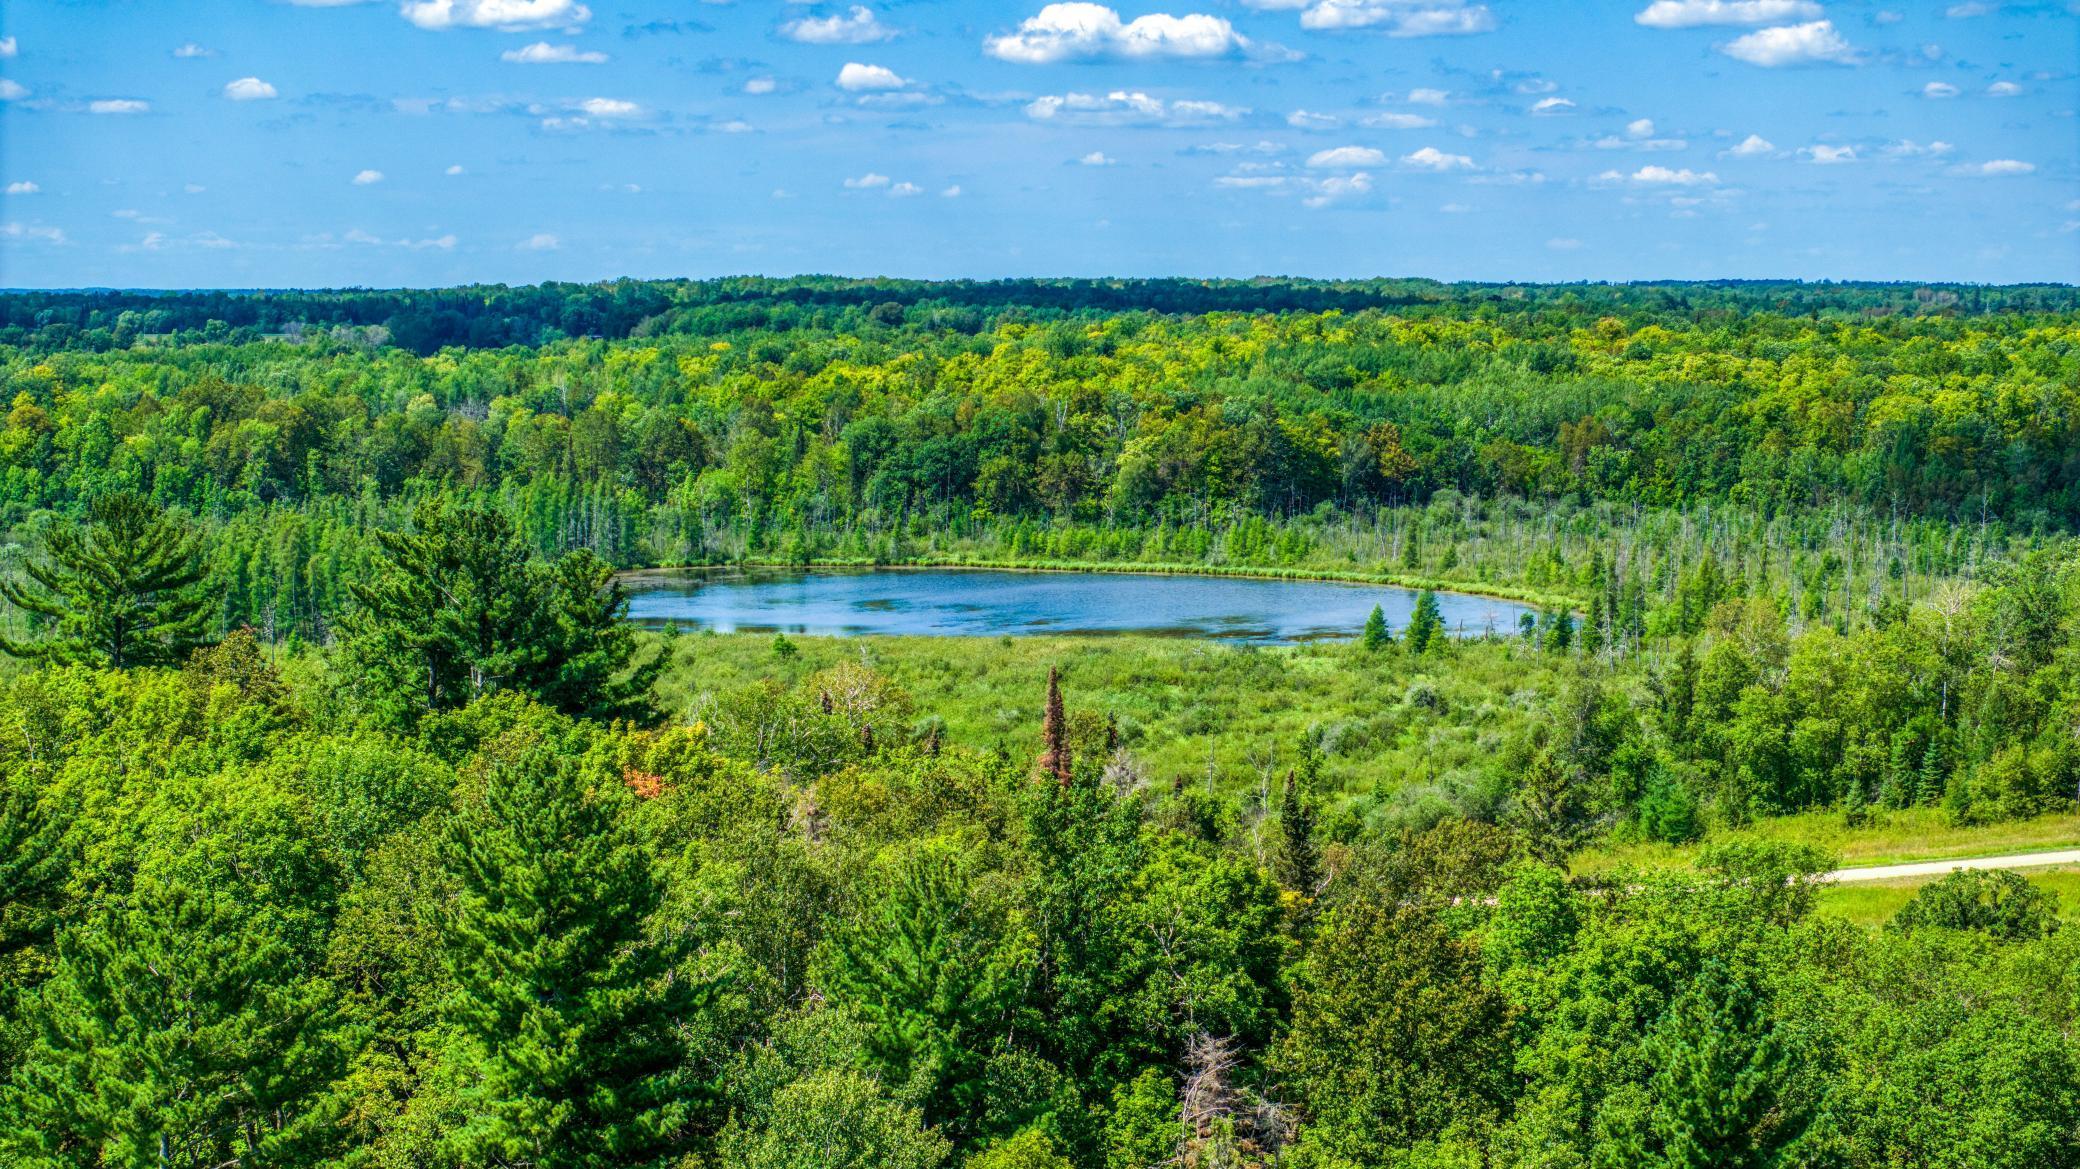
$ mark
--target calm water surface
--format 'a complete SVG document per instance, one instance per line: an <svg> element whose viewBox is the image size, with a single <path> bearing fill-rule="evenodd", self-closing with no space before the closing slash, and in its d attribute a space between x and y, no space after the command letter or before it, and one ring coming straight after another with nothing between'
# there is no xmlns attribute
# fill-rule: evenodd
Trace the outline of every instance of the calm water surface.
<svg viewBox="0 0 2080 1169"><path fill-rule="evenodd" d="M834 635L924 635L945 636L1149 634L1276 644L1355 635L1376 603L1397 635L1407 625L1417 594L1393 587L1328 582L1162 575L945 569L775 570L751 569L642 574L627 581L631 618L649 627ZM1526 606L1498 599L1439 593L1443 621L1455 633L1513 632Z"/></svg>

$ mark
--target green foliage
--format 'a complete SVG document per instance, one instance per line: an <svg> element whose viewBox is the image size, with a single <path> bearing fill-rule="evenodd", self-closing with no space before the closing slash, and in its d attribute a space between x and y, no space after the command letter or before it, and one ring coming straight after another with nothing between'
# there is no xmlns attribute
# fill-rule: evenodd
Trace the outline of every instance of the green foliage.
<svg viewBox="0 0 2080 1169"><path fill-rule="evenodd" d="M2012 871L1959 869L1922 887L1889 924L1902 932L1928 928L1977 931L2006 941L2028 940L2046 936L2058 928L2057 899Z"/></svg>
<svg viewBox="0 0 2080 1169"><path fill-rule="evenodd" d="M1362 630L1359 641L1361 648L1369 653L1378 653L1392 644L1392 636L1387 627L1381 605L1375 605L1368 615Z"/></svg>
<svg viewBox="0 0 2080 1169"><path fill-rule="evenodd" d="M1404 639L1410 653L1416 655L1424 654L1434 647L1442 645L1447 636L1435 594L1427 589L1419 593Z"/></svg>
<svg viewBox="0 0 2080 1169"><path fill-rule="evenodd" d="M211 611L202 585L207 571L201 560L201 533L135 493L114 491L89 501L84 524L58 524L49 529L45 542L46 563L27 562L22 569L43 592L12 581L0 580L0 597L26 612L48 620L51 627L45 639L28 642L0 638L0 651L19 657L100 664L115 668L176 664L205 641Z"/></svg>
<svg viewBox="0 0 2080 1169"><path fill-rule="evenodd" d="M923 1126L917 1110L894 1102L870 1079L854 1073L823 1071L782 1087L774 1096L757 1129L734 1126L723 1134L717 1163L730 1169L934 1169L949 1160L949 1142Z"/></svg>
<svg viewBox="0 0 2080 1169"><path fill-rule="evenodd" d="M464 1119L447 1140L465 1163L595 1166L658 1163L682 1138L694 1091L679 1030L703 1008L716 989L679 967L672 940L652 935L652 918L663 896L651 856L619 807L619 789L588 785L560 742L522 728L495 746L476 790L465 795L439 852L456 894L439 912L440 945L454 988L442 1012L455 1037L445 1056L461 1073L460 1105Z"/></svg>

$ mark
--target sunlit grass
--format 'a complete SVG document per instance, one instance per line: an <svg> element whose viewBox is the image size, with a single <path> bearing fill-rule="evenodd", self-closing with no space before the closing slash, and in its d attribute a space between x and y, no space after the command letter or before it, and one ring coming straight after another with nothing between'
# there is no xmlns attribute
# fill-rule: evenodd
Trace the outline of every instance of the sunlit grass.
<svg viewBox="0 0 2080 1169"><path fill-rule="evenodd" d="M1920 889L1936 877L1916 877L1897 880L1826 886L1816 892L1815 911L1844 918L1856 924L1871 927L1882 926L1901 910ZM2067 921L2080 921L2080 865L2017 870L2032 883L2057 896L2060 916Z"/></svg>
<svg viewBox="0 0 2080 1169"><path fill-rule="evenodd" d="M1703 843L1681 846L1639 844L1596 848L1577 855L1572 866L1577 873L1595 873L1619 866L1688 867L1703 844L1731 840L1776 840L1817 845L1838 855L1843 866L1875 865L2080 847L2080 814L2057 814L2030 820L1969 827L1952 826L1939 809L1918 808L1898 811L1873 810L1870 824L1852 829L1839 812L1815 812L1763 820L1747 828L1710 834Z"/></svg>

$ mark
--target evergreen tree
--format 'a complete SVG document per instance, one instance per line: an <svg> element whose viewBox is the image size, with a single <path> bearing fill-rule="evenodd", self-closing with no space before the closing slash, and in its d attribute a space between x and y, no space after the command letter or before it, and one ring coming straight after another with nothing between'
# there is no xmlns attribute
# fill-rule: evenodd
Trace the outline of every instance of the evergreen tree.
<svg viewBox="0 0 2080 1169"><path fill-rule="evenodd" d="M1404 637L1409 653L1421 654L1442 643L1446 635L1438 602L1434 592L1426 589L1420 592Z"/></svg>
<svg viewBox="0 0 2080 1169"><path fill-rule="evenodd" d="M635 636L622 620L627 603L608 566L587 550L573 553L554 565L541 565L511 521L495 510L429 505L419 508L411 532L375 532L382 558L370 580L348 585L357 607L347 624L349 656L404 713L455 708L493 691L519 688L569 713L599 716L645 716L648 690L660 663L634 664Z"/></svg>
<svg viewBox="0 0 2080 1169"><path fill-rule="evenodd" d="M95 498L88 504L85 524L54 527L46 539L46 563L27 562L23 571L44 593L14 581L0 581L0 596L19 608L55 622L51 635L41 642L23 643L0 638L0 649L10 656L105 665L114 669L177 664L205 642L212 603L203 584L207 572L200 554L201 537L191 526L133 492L117 492Z"/></svg>
<svg viewBox="0 0 2080 1169"><path fill-rule="evenodd" d="M298 957L271 912L224 888L191 887L181 881L148 881L59 936L57 967L29 1008L39 1036L24 1056L12 1092L0 1101L0 1163L56 1169L78 1165L197 1166L319 1163L336 1137L338 1108L331 1086L345 1072L347 1045L334 1013L332 992L320 979L300 974Z"/></svg>
<svg viewBox="0 0 2080 1169"><path fill-rule="evenodd" d="M1306 781L1305 788L1295 770L1288 770L1279 811L1280 846L1276 861L1276 876L1280 886L1301 898L1311 900L1317 892L1320 881L1320 851L1315 836L1316 813L1309 794L1318 772L1317 756L1311 750L1305 758Z"/></svg>
<svg viewBox="0 0 2080 1169"><path fill-rule="evenodd" d="M1376 604L1369 614L1364 625L1360 641L1362 649L1369 653L1378 653L1392 644L1392 637L1385 620L1382 607Z"/></svg>
<svg viewBox="0 0 2080 1169"><path fill-rule="evenodd" d="M466 1122L449 1136L454 1151L466 1164L550 1168L661 1164L678 1143L695 1100L679 1030L704 1008L714 988L675 969L673 949L648 928L664 891L647 854L613 805L625 790L611 783L587 792L567 756L540 741L502 747L509 756L490 764L480 794L466 802L442 844L441 857L458 893L439 913L442 951L455 986L442 1011L457 1037L448 1057L460 1070Z"/></svg>
<svg viewBox="0 0 2080 1169"><path fill-rule="evenodd" d="M1567 768L1557 761L1553 749L1539 749L1532 757L1516 796L1515 813L1516 825L1525 837L1527 849L1534 858L1564 868L1568 856L1580 842L1582 828L1579 798Z"/></svg>

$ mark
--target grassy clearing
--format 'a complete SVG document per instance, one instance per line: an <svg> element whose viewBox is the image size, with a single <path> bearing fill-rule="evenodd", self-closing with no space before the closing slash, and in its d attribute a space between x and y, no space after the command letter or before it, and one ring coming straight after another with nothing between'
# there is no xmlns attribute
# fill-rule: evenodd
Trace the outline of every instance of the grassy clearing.
<svg viewBox="0 0 2080 1169"><path fill-rule="evenodd" d="M1577 873L1590 874L1621 866L1656 867L1689 867L1703 844L1731 840L1775 840L1816 845L1837 853L1843 866L1874 865L2058 849L2080 845L2080 814L2051 815L2031 820L1962 828L1949 824L1938 809L1919 808L1892 812L1874 811L1873 822L1861 828L1848 828L1839 812L1816 812L1776 818L1744 829L1716 832L1699 844L1680 846L1641 844L1603 847L1577 855L1573 867Z"/></svg>
<svg viewBox="0 0 2080 1169"><path fill-rule="evenodd" d="M1817 892L1815 909L1867 927L1882 926L1904 907L1921 887L1935 878L1919 877L1888 881L1824 887ZM2058 896L2060 916L2067 921L2080 921L2080 866L2065 865L2019 871L2034 884Z"/></svg>
<svg viewBox="0 0 2080 1169"><path fill-rule="evenodd" d="M1368 656L1348 642L1262 648L1149 637L946 637L790 638L799 651L791 658L775 655L771 635L697 633L680 635L659 689L671 711L694 718L714 696L770 678L788 685L842 660L865 660L912 694L920 718L941 718L948 743L1026 754L1036 748L1046 669L1060 667L1069 710L1117 716L1123 741L1154 783L1208 784L1221 792L1263 791L1295 761L1305 733L1317 728L1324 738L1326 791L1365 806L1393 795L1404 808L1437 794L1490 782L1493 758L1561 684L1561 663L1519 642L1473 642L1412 659L1398 650Z"/></svg>

